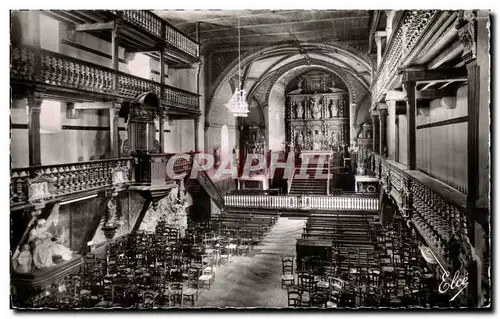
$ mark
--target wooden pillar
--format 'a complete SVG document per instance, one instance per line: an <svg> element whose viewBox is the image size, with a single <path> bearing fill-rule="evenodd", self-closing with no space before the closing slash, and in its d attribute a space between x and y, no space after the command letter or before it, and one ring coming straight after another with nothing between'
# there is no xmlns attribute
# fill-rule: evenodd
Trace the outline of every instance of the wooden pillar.
<svg viewBox="0 0 500 319"><path fill-rule="evenodd" d="M379 153L379 147L378 149L379 143L379 117L377 112L375 111L372 112L373 134L373 149L374 153Z"/></svg>
<svg viewBox="0 0 500 319"><path fill-rule="evenodd" d="M408 123L407 128L408 129L407 136L407 158L408 166L407 164L409 170L416 170L416 101L416 81L406 81L408 82L403 82L403 86L406 93L407 119Z"/></svg>
<svg viewBox="0 0 500 319"><path fill-rule="evenodd" d="M115 20L115 24L111 33L112 63L112 69L116 71L119 71L119 46L118 29L118 25L116 21ZM118 74L115 72L113 76L113 88L115 92L115 94L118 89Z"/></svg>
<svg viewBox="0 0 500 319"><path fill-rule="evenodd" d="M27 99L28 117L28 132L29 154L29 166L38 166L42 165L41 160L41 149L40 126L40 118L41 106L43 99L37 94L35 94Z"/></svg>
<svg viewBox="0 0 500 319"><path fill-rule="evenodd" d="M387 111L387 105L383 104L379 104L379 132L380 130L379 139L379 153L382 157L386 157L387 155L387 116L388 112Z"/></svg>
<svg viewBox="0 0 500 319"><path fill-rule="evenodd" d="M394 160L397 162L399 162L399 138L400 140L399 131L399 119L396 115L395 117L395 143Z"/></svg>
<svg viewBox="0 0 500 319"><path fill-rule="evenodd" d="M164 135L164 121L165 121L163 109L162 104L164 97L165 72L165 67L164 50L163 45L160 49L159 59L160 67L160 88L161 86L159 100L160 98L160 108L162 108L159 114L159 137L160 149L160 153L164 153L165 146L164 144L165 140ZM165 30L165 28L162 29Z"/></svg>
<svg viewBox="0 0 500 319"><path fill-rule="evenodd" d="M198 116L194 118L194 133L195 151L198 152L199 150L199 124L200 120L199 116Z"/></svg>
<svg viewBox="0 0 500 319"><path fill-rule="evenodd" d="M110 141L111 153L111 157L116 158L120 156L119 134L118 129L118 112L120 108L121 104L119 103L115 103L112 105L114 106L109 109Z"/></svg>

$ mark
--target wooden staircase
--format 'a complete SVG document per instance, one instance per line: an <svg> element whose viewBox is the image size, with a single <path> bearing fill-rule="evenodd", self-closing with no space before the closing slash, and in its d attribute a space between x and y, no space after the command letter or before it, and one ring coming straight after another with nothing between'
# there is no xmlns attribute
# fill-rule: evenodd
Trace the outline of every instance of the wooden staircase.
<svg viewBox="0 0 500 319"><path fill-rule="evenodd" d="M322 163L318 163L318 157L309 158L309 162L305 174L300 171L301 164L295 170L294 175L290 189L289 194L292 195L300 195L304 194L313 195L327 195L328 189L329 178L321 177L324 175L328 175L330 171L330 161L328 157L323 166L317 173L317 168ZM301 173L308 176L307 178L302 178Z"/></svg>

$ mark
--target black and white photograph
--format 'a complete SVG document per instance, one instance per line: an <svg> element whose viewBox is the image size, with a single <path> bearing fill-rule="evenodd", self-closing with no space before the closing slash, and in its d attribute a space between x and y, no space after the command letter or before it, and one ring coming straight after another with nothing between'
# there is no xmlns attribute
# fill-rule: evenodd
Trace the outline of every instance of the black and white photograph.
<svg viewBox="0 0 500 319"><path fill-rule="evenodd" d="M492 11L484 9L384 9L336 9L333 1L330 9L248 9L182 9L175 9L40 9L10 10L9 87L10 208L9 224L9 274L10 310L79 310L178 311L213 309L343 311L492 309L491 136L492 83L491 78Z"/></svg>

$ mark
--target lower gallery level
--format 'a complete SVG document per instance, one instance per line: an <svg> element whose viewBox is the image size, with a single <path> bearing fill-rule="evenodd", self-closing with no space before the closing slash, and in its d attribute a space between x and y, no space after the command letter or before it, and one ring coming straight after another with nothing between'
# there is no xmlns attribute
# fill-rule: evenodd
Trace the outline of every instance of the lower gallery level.
<svg viewBox="0 0 500 319"><path fill-rule="evenodd" d="M318 10L167 11L163 10L73 10L12 11L11 48L11 162L10 191L11 307L16 309L49 308L55 309L284 308L333 309L358 308L491 308L489 113L489 11L379 10L364 11Z"/></svg>

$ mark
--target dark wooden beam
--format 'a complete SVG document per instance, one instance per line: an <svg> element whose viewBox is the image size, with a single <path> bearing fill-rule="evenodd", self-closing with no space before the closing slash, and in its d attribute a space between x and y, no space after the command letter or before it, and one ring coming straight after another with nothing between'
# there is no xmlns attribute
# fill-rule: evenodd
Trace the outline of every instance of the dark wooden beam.
<svg viewBox="0 0 500 319"><path fill-rule="evenodd" d="M454 42L448 46L435 57L427 64L427 68L430 69L435 69L439 67L458 56L463 50L463 47L459 40Z"/></svg>
<svg viewBox="0 0 500 319"><path fill-rule="evenodd" d="M429 100L436 99L444 97L452 97L456 96L456 91L454 88L448 87L445 89L440 90L432 89L431 89L423 91L416 91L415 95L417 100Z"/></svg>
<svg viewBox="0 0 500 319"><path fill-rule="evenodd" d="M109 22L105 22L89 23L80 24L75 26L75 31L81 31L85 32L88 31L92 31L113 30L115 24L114 20Z"/></svg>
<svg viewBox="0 0 500 319"><path fill-rule="evenodd" d="M370 16L346 16L348 17L343 17L322 19L318 19L302 20L282 22L277 22L261 24L255 24L241 25L239 29L252 29L264 27L282 26L289 25L315 24L319 22L329 22L333 24L336 21L351 20L366 19ZM200 33L207 33L227 31L235 31L236 27L231 25L231 26L224 28L212 28L214 29L207 28L204 30L200 31ZM196 32L192 32L189 36L193 36Z"/></svg>
<svg viewBox="0 0 500 319"><path fill-rule="evenodd" d="M405 115L407 111L407 106L405 101L396 101L396 115Z"/></svg>
<svg viewBox="0 0 500 319"><path fill-rule="evenodd" d="M28 98L28 132L29 154L29 166L38 166L42 165L41 160L41 144L40 127L40 123L41 105L43 100L37 95Z"/></svg>
<svg viewBox="0 0 500 319"><path fill-rule="evenodd" d="M453 80L467 80L467 70L464 68L453 68L453 69L414 71L410 71L407 69L401 69L402 75L402 82L417 82L421 83L426 82L445 82Z"/></svg>

